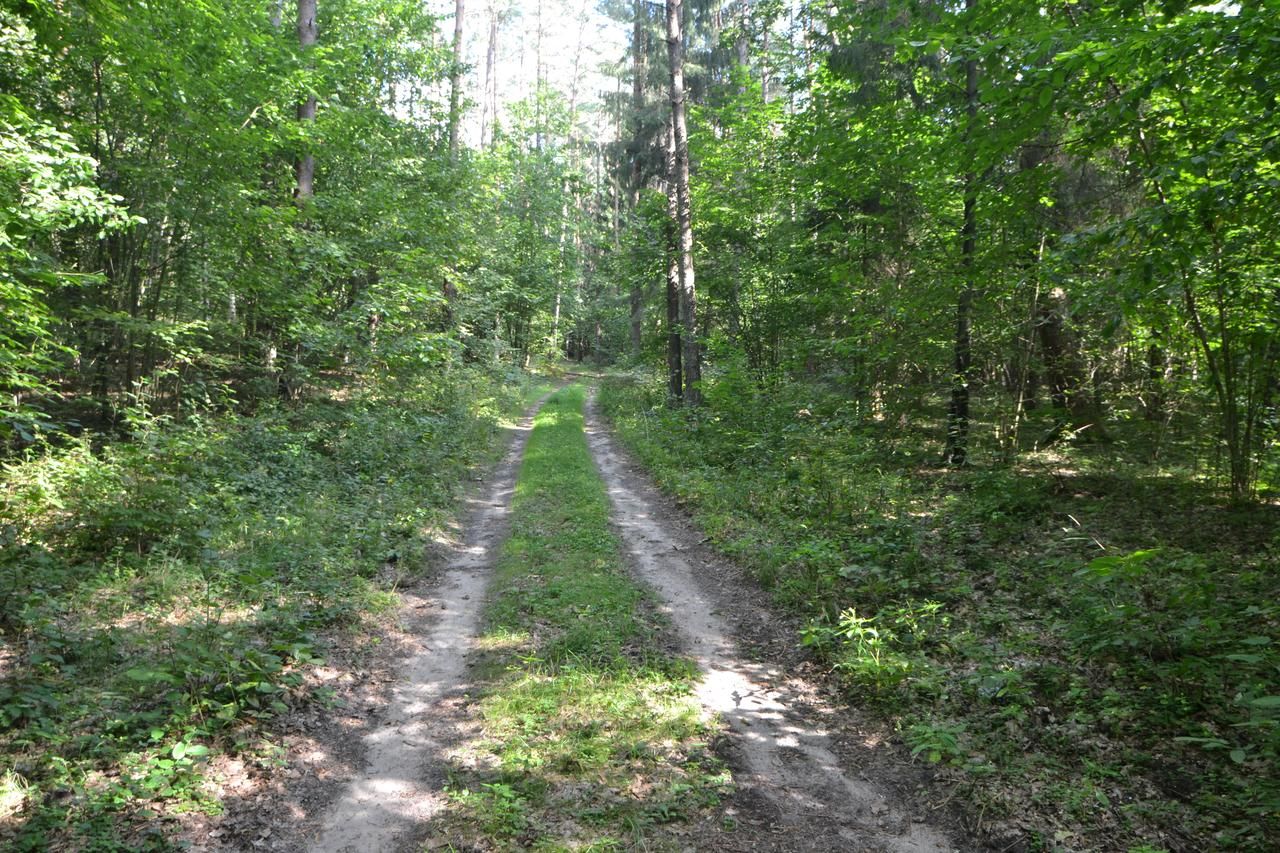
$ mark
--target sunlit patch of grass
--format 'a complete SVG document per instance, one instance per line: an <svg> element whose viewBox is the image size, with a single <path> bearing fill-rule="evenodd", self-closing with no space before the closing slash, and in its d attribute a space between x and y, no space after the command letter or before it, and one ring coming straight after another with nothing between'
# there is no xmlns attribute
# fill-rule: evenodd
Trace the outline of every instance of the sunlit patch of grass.
<svg viewBox="0 0 1280 853"><path fill-rule="evenodd" d="M28 786L25 780L19 775L11 770L5 770L0 776L0 826L16 817L23 809L27 796Z"/></svg>
<svg viewBox="0 0 1280 853"><path fill-rule="evenodd" d="M500 560L484 638L485 660L477 671L488 680L476 706L482 732L468 748L478 769L455 771L450 789L452 803L444 834L465 844L543 850L615 850L642 844L660 847L672 840L662 827L697 816L718 802L732 781L706 744L715 733L692 694L695 667L687 660L669 655L658 643L663 627L644 592L626 574L619 543L610 530L607 499L586 447L581 410L584 392L577 387L558 392L537 417L516 491L512 534Z"/></svg>
<svg viewBox="0 0 1280 853"><path fill-rule="evenodd" d="M503 691L489 695L481 704L489 747L502 757L502 766L509 771L543 766L562 773L611 768L614 773L651 758L678 754L688 741L706 734L701 711L691 699L687 683L675 681L663 673L625 669L612 672L563 666L552 672L513 672L503 682Z"/></svg>
<svg viewBox="0 0 1280 853"><path fill-rule="evenodd" d="M530 643L531 637L527 632L517 631L501 628L497 628L478 638L475 642L475 646L478 650L486 652L501 652L513 650L524 647Z"/></svg>
<svg viewBox="0 0 1280 853"><path fill-rule="evenodd" d="M530 377L523 384L521 390L521 407L517 409L508 406L500 417L498 423L505 428L517 427L520 413L532 406L538 401L550 393L555 387L555 383L549 379L540 377Z"/></svg>

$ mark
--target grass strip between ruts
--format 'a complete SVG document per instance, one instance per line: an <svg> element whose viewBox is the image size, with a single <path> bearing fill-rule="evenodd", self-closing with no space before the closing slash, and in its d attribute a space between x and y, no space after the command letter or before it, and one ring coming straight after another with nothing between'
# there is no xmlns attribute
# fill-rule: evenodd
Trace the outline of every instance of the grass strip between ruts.
<svg viewBox="0 0 1280 853"><path fill-rule="evenodd" d="M648 849L681 847L682 821L715 805L728 786L728 774L707 746L713 733L691 692L696 675L694 665L664 649L661 623L647 592L628 578L619 542L611 530L604 487L592 463L583 432L583 388L573 385L554 394L536 418L515 492L511 535L499 559L480 644L485 654L476 668L480 686L474 705L480 732L455 753L443 834L459 848L610 850L642 844Z"/></svg>

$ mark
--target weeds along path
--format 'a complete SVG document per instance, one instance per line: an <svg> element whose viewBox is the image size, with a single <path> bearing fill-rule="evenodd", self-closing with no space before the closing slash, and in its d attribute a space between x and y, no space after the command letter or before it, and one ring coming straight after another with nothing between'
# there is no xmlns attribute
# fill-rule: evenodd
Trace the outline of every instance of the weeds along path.
<svg viewBox="0 0 1280 853"><path fill-rule="evenodd" d="M441 808L444 769L441 762L456 723L444 706L467 689L467 656L475 637L493 561L506 536L517 472L534 418L531 412L518 424L508 453L492 472L488 486L469 496L463 540L446 564L439 585L434 589L403 594L402 615L415 646L400 666L397 681L377 723L363 737L366 765L322 819L319 835L305 846L309 851L377 851L397 849L402 838Z"/></svg>
<svg viewBox="0 0 1280 853"><path fill-rule="evenodd" d="M877 770L852 766L840 756L831 736L834 715L813 700L814 693L769 665L752 662L741 653L726 619L731 609L755 607L725 587L712 591L699 584L698 568L685 556L691 543L668 523L656 503L657 493L628 468L596 415L593 394L587 405L587 438L612 503L615 521L637 574L667 603L665 609L702 675L695 692L705 708L720 715L729 731L727 759L734 772L740 821L765 827L746 847L731 837L721 849L892 851L920 853L961 849L941 829L919 819L920 809L898 793L895 780L877 778Z"/></svg>

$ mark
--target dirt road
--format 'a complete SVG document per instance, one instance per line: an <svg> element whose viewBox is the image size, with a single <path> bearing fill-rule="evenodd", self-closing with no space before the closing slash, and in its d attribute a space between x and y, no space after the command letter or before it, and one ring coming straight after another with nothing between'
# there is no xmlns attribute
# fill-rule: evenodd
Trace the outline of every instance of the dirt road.
<svg viewBox="0 0 1280 853"><path fill-rule="evenodd" d="M703 673L696 693L707 713L724 721L726 734L718 751L733 771L735 792L719 811L688 830L684 849L727 851L882 851L924 853L969 849L930 821L928 810L911 796L921 778L887 750L866 743L855 718L824 702L816 686L795 674L795 628L777 619L757 585L701 546L700 536L617 450L594 410L593 397L586 408L588 443L610 498L614 523L638 578L651 587L671 622L675 639ZM372 679L383 686L347 704L346 718L319 723L305 750L344 758L316 764L296 747L275 793L257 797L258 810L230 809L221 829L206 834L196 849L252 849L324 851L419 850L431 834L431 820L443 807L447 754L468 726L469 655L477 635L493 563L508 534L513 490L532 422L532 413L516 428L508 454L470 501L462 532L436 582L404 592L395 638L399 657L384 656L384 669Z"/></svg>

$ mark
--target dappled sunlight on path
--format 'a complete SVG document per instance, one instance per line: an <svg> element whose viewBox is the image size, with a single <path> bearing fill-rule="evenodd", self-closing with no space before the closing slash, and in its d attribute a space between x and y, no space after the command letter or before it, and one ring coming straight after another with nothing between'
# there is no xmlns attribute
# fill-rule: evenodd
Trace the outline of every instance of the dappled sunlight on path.
<svg viewBox="0 0 1280 853"><path fill-rule="evenodd" d="M453 546L439 586L420 594L404 593L402 610L415 645L402 665L388 703L373 728L362 737L367 757L363 771L349 782L347 790L324 817L319 835L309 850L335 853L395 849L423 822L433 817L444 805L442 789L448 748L457 740L456 721L444 706L470 689L466 657L473 649L493 561L506 537L517 470L531 429L531 415L514 428L511 450L495 472L492 484L467 499L466 540Z"/></svg>
<svg viewBox="0 0 1280 853"><path fill-rule="evenodd" d="M730 732L729 758L738 788L767 800L774 822L798 832L779 849L820 849L807 844L806 839L827 845L824 849L876 850L924 853L957 849L943 832L920 820L886 788L859 776L857 768L843 767L833 748L828 730L797 710L785 673L743 658L726 623L717 613L717 601L700 586L684 545L654 511L653 500L631 474L597 419L592 398L587 410L587 437L612 503L616 522L638 575L656 590L687 651L704 673L696 693L704 708L722 717ZM826 834L811 832L814 823L823 824Z"/></svg>

